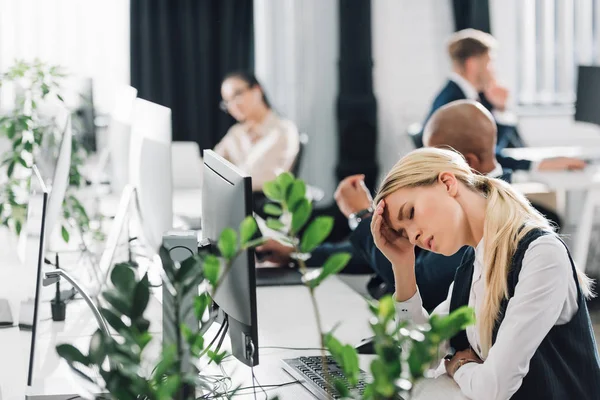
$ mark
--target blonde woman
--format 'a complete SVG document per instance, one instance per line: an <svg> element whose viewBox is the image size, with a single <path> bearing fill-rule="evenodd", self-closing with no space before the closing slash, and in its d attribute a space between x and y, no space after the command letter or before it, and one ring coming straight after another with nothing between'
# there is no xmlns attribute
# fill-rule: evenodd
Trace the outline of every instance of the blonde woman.
<svg viewBox="0 0 600 400"><path fill-rule="evenodd" d="M371 226L376 245L392 263L396 287L397 314L399 319L410 319L418 323L426 322L429 316L423 309L414 273L414 246L449 256L465 245L470 246L446 299L433 313L446 314L463 305L475 308L477 324L454 337L449 343L456 351L452 358L441 362L437 375L446 373L456 381L464 395L472 399L600 399L600 363L586 302L591 293L590 282L584 274L576 269L564 244L553 231L547 220L505 182L474 173L460 154L449 150L430 148L414 151L400 160L387 175L375 200L376 208Z"/></svg>

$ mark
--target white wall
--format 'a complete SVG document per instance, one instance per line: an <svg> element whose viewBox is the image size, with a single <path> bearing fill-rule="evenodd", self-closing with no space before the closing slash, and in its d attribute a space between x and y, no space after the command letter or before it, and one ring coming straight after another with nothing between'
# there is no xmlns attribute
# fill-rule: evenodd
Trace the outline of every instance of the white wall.
<svg viewBox="0 0 600 400"><path fill-rule="evenodd" d="M339 47L338 42L338 0L254 0L255 34L255 68L258 79L264 87L275 109L296 123L301 132L306 132L310 137L310 141L305 152L300 175L309 183L325 190L325 202L331 201L335 185L334 171L337 160L337 129L335 107L338 90L337 65Z"/></svg>
<svg viewBox="0 0 600 400"><path fill-rule="evenodd" d="M422 123L434 97L446 80L450 66L446 54L445 43L453 28L452 14L449 0L372 0L372 15L374 74L374 89L378 104L379 142L378 147L381 173L385 174L402 154L412 150L412 144L406 136L407 127L414 122Z"/></svg>

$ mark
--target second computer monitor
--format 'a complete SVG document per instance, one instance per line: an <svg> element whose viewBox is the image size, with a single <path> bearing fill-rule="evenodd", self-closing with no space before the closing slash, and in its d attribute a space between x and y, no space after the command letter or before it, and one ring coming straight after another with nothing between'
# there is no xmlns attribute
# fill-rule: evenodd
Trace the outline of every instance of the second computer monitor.
<svg viewBox="0 0 600 400"><path fill-rule="evenodd" d="M212 243L216 243L222 231L226 228L232 228L238 231L240 224L247 216L251 216L253 208L251 177L212 151L206 150L204 154L202 201L202 233L203 239L208 239ZM213 299L219 307L227 316L230 337L233 355L242 362L250 366L258 364L258 338L256 296L255 255L253 250L248 250L236 258L227 274L223 279Z"/></svg>

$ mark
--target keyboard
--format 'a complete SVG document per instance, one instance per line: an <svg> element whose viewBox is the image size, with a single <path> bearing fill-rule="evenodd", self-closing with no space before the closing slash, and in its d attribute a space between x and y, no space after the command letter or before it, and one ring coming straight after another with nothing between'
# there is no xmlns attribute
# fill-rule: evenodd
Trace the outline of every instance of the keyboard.
<svg viewBox="0 0 600 400"><path fill-rule="evenodd" d="M342 398L338 392L325 380L321 356L310 356L283 360L283 369L293 377L298 380L307 389L319 399L328 399L327 391L329 391L334 399ZM327 364L330 378L332 381L337 379L345 383L350 388L348 381L343 374L341 367L335 361L332 356L327 356ZM362 396L366 386L366 373L361 370L358 383L356 389Z"/></svg>

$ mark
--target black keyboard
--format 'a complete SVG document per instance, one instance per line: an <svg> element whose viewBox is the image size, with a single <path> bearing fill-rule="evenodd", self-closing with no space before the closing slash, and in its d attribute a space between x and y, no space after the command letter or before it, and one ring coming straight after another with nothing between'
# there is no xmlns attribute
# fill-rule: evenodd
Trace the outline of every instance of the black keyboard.
<svg viewBox="0 0 600 400"><path fill-rule="evenodd" d="M283 359L284 370L297 380L319 399L328 399L327 392L331 392L334 399L342 398L338 392L325 380L321 356L311 356L307 357L300 357L292 359ZM335 361L332 356L327 356L327 363L330 379L333 381L337 379L345 383L348 388L350 388L348 381L343 374L341 367ZM366 386L366 376L365 372L361 370L359 379L356 389L362 396Z"/></svg>

